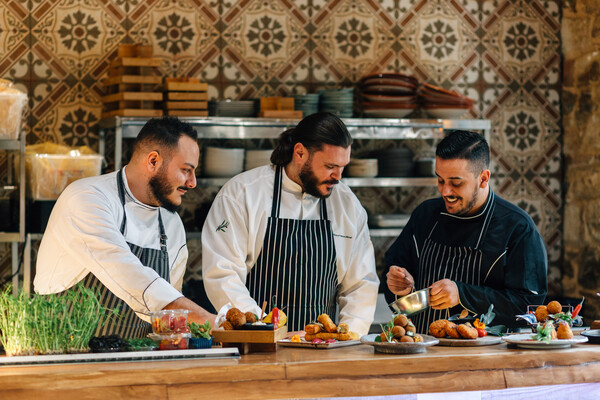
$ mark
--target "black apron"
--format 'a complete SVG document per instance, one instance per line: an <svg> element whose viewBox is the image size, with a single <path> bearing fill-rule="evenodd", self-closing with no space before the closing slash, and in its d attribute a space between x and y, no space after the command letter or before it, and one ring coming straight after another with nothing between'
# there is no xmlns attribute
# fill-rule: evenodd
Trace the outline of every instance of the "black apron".
<svg viewBox="0 0 600 400"><path fill-rule="evenodd" d="M252 298L260 305L266 300L268 304L268 310L275 306L283 310L288 318L288 331L303 330L305 325L316 320L320 314L326 313L335 319L338 282L336 263L336 255L333 234L324 199L320 200L321 219L317 220L300 220L279 218L282 180L282 167L278 166L275 174L272 209L268 222L262 249L255 265L249 273L246 285Z"/></svg>
<svg viewBox="0 0 600 400"><path fill-rule="evenodd" d="M415 288L424 288L443 278L480 286L485 279L483 275L486 256L481 249L482 240L489 225L495 207L494 196L490 190L490 198L486 206L487 210L484 215L480 230L474 247L462 246L449 246L435 242L431 237L438 223L435 223L424 243L422 252L419 257L419 271L415 284ZM450 315L450 308L442 310L436 310L429 308L425 311L410 318L416 326L417 332L427 334L430 323L439 319L447 319Z"/></svg>
<svg viewBox="0 0 600 400"><path fill-rule="evenodd" d="M140 319L133 310L122 300L115 295L90 272L84 279L85 287L100 291L100 304L108 309L101 317L94 336L116 334L124 338L142 338L152 331L151 324ZM167 246L167 237L161 216L160 209L158 209L158 220L161 249L144 248L128 242L129 247L134 255L139 258L142 265L154 269L162 279L170 281L170 275ZM125 188L122 168L117 175L118 192L123 208L123 219L120 227L120 231L124 236L126 224L125 197ZM108 315L112 309L118 309L118 317Z"/></svg>

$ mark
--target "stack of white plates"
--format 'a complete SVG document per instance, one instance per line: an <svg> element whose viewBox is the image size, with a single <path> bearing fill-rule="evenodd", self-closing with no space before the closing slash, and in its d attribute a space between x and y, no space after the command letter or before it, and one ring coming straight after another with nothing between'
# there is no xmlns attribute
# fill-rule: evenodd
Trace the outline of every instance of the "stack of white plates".
<svg viewBox="0 0 600 400"><path fill-rule="evenodd" d="M247 150L246 155L244 169L247 170L266 165L268 165L271 163L270 158L273 150Z"/></svg>
<svg viewBox="0 0 600 400"><path fill-rule="evenodd" d="M376 177L378 173L378 159L352 159L346 168L347 175L350 177Z"/></svg>
<svg viewBox="0 0 600 400"><path fill-rule="evenodd" d="M232 117L256 117L257 113L257 100L231 100L216 101L210 101L208 105L209 113L211 116Z"/></svg>
<svg viewBox="0 0 600 400"><path fill-rule="evenodd" d="M204 166L203 175L209 177L231 177L243 171L244 157L245 148L228 148L206 147L204 157Z"/></svg>

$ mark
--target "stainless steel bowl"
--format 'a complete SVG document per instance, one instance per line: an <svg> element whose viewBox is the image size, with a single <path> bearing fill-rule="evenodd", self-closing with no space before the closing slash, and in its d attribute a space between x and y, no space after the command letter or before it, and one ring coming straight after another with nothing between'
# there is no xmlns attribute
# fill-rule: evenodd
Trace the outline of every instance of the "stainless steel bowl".
<svg viewBox="0 0 600 400"><path fill-rule="evenodd" d="M412 293L402 297L391 303L390 302L390 307L395 310L395 312L404 314L408 316L412 315L417 314L425 310L429 307L429 287Z"/></svg>

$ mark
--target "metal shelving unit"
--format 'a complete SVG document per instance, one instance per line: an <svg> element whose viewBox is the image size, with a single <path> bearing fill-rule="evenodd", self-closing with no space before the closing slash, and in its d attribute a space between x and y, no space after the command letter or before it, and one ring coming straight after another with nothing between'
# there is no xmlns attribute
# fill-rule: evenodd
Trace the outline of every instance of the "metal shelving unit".
<svg viewBox="0 0 600 400"><path fill-rule="evenodd" d="M445 131L462 129L481 131L489 142L491 124L489 120L454 120L351 118L347 118L343 120L354 139L372 139L376 140L391 139L399 140L414 139L442 139ZM192 125L197 130L199 139L275 139L286 129L294 127L299 120L258 118L201 117L203 118L183 117L180 119ZM137 117L113 117L100 121L100 153L104 155L106 137L109 131L114 131L115 139L115 169L121 168L123 139L135 138L148 119ZM364 187L435 186L437 181L435 177L404 177L400 178L390 177L362 178L344 177L343 182L352 187ZM222 186L229 178L210 178L198 177L198 186ZM371 229L371 236L388 237L398 235L402 229ZM187 238L196 238L200 235L190 232Z"/></svg>
<svg viewBox="0 0 600 400"><path fill-rule="evenodd" d="M9 232L0 232L0 242L11 242L11 252L13 293L16 294L19 287L19 277L18 273L19 263L19 243L24 242L25 236L25 184L26 180L25 175L25 134L22 130L17 140L10 140L0 139L0 151L7 151L17 155L19 160L18 167L18 171L14 171L14 165L11 160L7 161L9 182L10 186L15 186L18 191L18 230ZM0 215L0 218L7 218L7 216ZM16 178L17 182L11 182Z"/></svg>

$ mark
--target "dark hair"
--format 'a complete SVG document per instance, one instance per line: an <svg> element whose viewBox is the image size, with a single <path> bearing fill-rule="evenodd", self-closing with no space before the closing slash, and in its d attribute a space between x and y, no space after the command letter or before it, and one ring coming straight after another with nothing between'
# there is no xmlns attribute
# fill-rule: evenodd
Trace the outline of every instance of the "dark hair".
<svg viewBox="0 0 600 400"><path fill-rule="evenodd" d="M133 145L133 153L147 146L155 146L170 151L175 149L178 145L180 137L187 136L195 140L198 138L196 130L191 125L180 120L176 117L168 116L166 117L150 119L141 129Z"/></svg>
<svg viewBox="0 0 600 400"><path fill-rule="evenodd" d="M324 144L327 144L347 148L352 145L352 139L345 125L340 118L329 112L320 112L309 115L301 120L296 127L284 131L279 137L279 141L277 146L272 153L270 160L275 165L283 166L288 164L292 159L294 146L298 143L303 144L311 153L322 149Z"/></svg>
<svg viewBox="0 0 600 400"><path fill-rule="evenodd" d="M490 153L488 144L484 137L476 132L457 130L447 135L438 145L436 151L436 156L444 160L455 159L464 159L470 162L472 166L476 169L484 170L489 168Z"/></svg>

